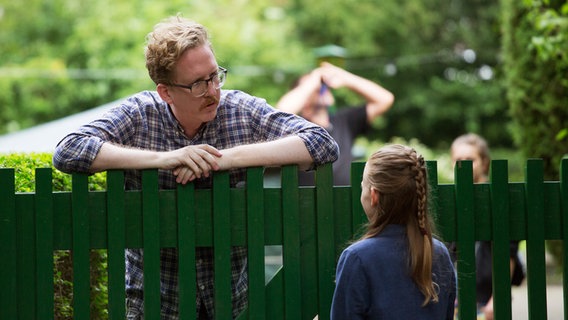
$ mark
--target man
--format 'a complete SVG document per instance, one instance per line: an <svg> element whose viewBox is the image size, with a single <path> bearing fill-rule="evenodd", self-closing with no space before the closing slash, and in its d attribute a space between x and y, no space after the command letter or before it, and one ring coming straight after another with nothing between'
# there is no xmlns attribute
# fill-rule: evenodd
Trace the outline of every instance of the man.
<svg viewBox="0 0 568 320"><path fill-rule="evenodd" d="M320 67L301 77L294 88L287 93L277 102L276 107L281 110L294 114L298 114L308 120L325 128L338 143L340 150L340 157L333 165L334 185L349 185L351 163L354 159L352 149L356 138L364 134L368 133L374 120L389 110L394 102L394 95L386 89L375 83L324 61ZM357 107L349 107L339 108L336 113L330 115L329 108L336 103L330 89L346 88L357 94L365 101L364 105ZM301 185L314 185L313 172L300 172L299 181Z"/></svg>
<svg viewBox="0 0 568 320"><path fill-rule="evenodd" d="M65 137L57 146L53 159L55 167L64 172L96 172L112 169L125 169L125 189L141 189L141 169L158 168L160 189L172 189L179 183L194 182L197 189L211 187L211 172L219 170L230 170L231 186L245 180L245 167L296 164L303 170L337 159L338 146L325 130L296 116L277 111L261 99L239 91L221 90L228 71L218 65L206 30L202 25L179 17L172 17L159 23L147 37L146 64L150 76L156 85L156 90L137 93L99 119L92 122ZM143 319L143 258L141 249L131 249L126 252L127 319ZM161 319L176 319L178 314L177 281L177 251L173 249L161 249ZM197 270L197 309L199 318L212 318L214 314L213 280L212 275L213 261L212 248L198 248L196 252ZM246 248L234 248L231 256L233 317L237 316L247 305Z"/></svg>

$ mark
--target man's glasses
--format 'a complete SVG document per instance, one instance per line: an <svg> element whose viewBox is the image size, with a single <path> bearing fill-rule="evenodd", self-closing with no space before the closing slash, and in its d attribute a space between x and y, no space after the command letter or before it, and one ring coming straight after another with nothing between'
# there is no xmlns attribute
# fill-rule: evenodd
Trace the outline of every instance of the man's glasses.
<svg viewBox="0 0 568 320"><path fill-rule="evenodd" d="M172 83L171 85L174 86L189 89L195 97L200 97L204 96L207 92L209 88L209 83L213 83L216 89L220 89L224 85L228 70L222 67L218 67L218 70L208 79L203 80L199 80L189 85L184 85Z"/></svg>

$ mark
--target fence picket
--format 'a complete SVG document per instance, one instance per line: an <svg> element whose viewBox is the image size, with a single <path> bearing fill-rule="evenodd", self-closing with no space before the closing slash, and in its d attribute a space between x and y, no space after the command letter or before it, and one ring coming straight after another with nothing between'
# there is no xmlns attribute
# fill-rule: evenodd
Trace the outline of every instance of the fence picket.
<svg viewBox="0 0 568 320"><path fill-rule="evenodd" d="M301 304L302 298L301 285L300 281L301 277L300 234L299 204L298 176L296 167L286 167L282 169L282 195L283 245L284 283L284 287L283 298L285 302L285 319L301 319L301 309L297 307Z"/></svg>
<svg viewBox="0 0 568 320"><path fill-rule="evenodd" d="M334 239L333 212L333 180L331 164L319 168L316 173L316 204L317 228L318 272L319 316L322 319L328 319L329 317L334 288L335 270L335 252L334 243L329 239Z"/></svg>
<svg viewBox="0 0 568 320"><path fill-rule="evenodd" d="M142 173L142 206L143 250L143 266L144 276L143 280L144 292L144 314L147 319L160 319L160 224L159 213L158 172L155 170L144 170Z"/></svg>
<svg viewBox="0 0 568 320"><path fill-rule="evenodd" d="M458 283L458 306L459 318L465 320L473 320L477 318L476 306L475 275L476 270L475 265L475 243L474 196L472 166L472 161L469 160L465 161L457 161L455 167L455 184L456 196L455 200L457 213L457 237L458 249L457 253Z"/></svg>
<svg viewBox="0 0 568 320"><path fill-rule="evenodd" d="M224 171L214 175L213 181L213 230L214 264L215 308L215 319L219 320L232 318L231 287L231 210L230 212L231 197L228 172Z"/></svg>
<svg viewBox="0 0 568 320"><path fill-rule="evenodd" d="M546 277L544 231L544 199L543 164L542 160L538 159L528 159L526 169L526 188L525 193L526 197L527 221L527 239L526 243L527 251L527 282L529 313L529 319L534 320L547 318L547 310L546 293Z"/></svg>
<svg viewBox="0 0 568 320"><path fill-rule="evenodd" d="M15 184L15 170L11 168L0 168L0 254L4 257L10 257L4 260L0 264L0 319L15 319L18 317L17 300L20 285L17 281L18 277L17 258L18 257L16 232L17 230L17 222Z"/></svg>
<svg viewBox="0 0 568 320"><path fill-rule="evenodd" d="M511 319L511 290L510 249L509 214L508 181L508 168L506 160L494 160L491 162L490 183L492 223L492 236L493 242L492 246L493 292L495 318L500 319Z"/></svg>
<svg viewBox="0 0 568 320"><path fill-rule="evenodd" d="M196 280L195 257L196 232L195 223L195 216L196 212L195 207L195 190L193 184L183 185L179 184L177 190L178 241L179 267L178 271L179 291L179 315L180 319L196 319L196 306L194 302L196 298Z"/></svg>
<svg viewBox="0 0 568 320"><path fill-rule="evenodd" d="M365 163L363 162L353 162L351 169L351 206L352 204L351 211L352 211L350 215L351 219L352 238L359 238L362 234L362 230L361 226L365 224L368 221L360 202L361 188L361 184Z"/></svg>
<svg viewBox="0 0 568 320"><path fill-rule="evenodd" d="M115 170L107 172L107 219L108 259L108 303L109 319L125 319L125 248L126 246L125 223L124 175L123 171L116 171Z"/></svg>
<svg viewBox="0 0 568 320"><path fill-rule="evenodd" d="M264 216L264 204L263 177L263 168L259 167L251 168L247 171L246 197L247 211L247 231L249 284L249 297L248 318L261 320L266 318L266 302L264 288L265 283L264 252L264 245L265 241L264 228L265 221ZM248 232L253 230L255 232Z"/></svg>
<svg viewBox="0 0 568 320"><path fill-rule="evenodd" d="M568 237L568 158L562 159L560 170L560 199L561 205L563 238ZM564 318L567 319L568 317L568 312L565 311L568 309L568 294L566 294L568 291L568 275L568 263L563 263L563 291L564 293L563 298L564 314L565 314ZM563 250L563 261L566 262L568 261L568 246L564 241Z"/></svg>
<svg viewBox="0 0 568 320"><path fill-rule="evenodd" d="M88 176L85 174L74 174L72 178L72 250L73 272L73 313L74 319L90 319L90 233L89 222L88 199Z"/></svg>
<svg viewBox="0 0 568 320"><path fill-rule="evenodd" d="M54 265L53 258L53 212L52 189L52 170L49 168L37 168L35 172L36 180L36 186L35 209L36 215L34 219L39 227L36 228L37 260L37 287L36 300L38 305L36 318L41 318L45 315L54 313L54 299L53 295L54 289L54 278L53 269Z"/></svg>

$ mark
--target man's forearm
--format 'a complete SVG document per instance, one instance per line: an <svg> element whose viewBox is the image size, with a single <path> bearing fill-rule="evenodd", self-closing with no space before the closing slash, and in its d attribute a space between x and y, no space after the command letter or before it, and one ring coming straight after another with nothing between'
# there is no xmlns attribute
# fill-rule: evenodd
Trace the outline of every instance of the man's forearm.
<svg viewBox="0 0 568 320"><path fill-rule="evenodd" d="M313 160L302 139L297 136L291 136L277 140L255 144L237 146L232 148L220 151L224 156L218 161L222 170L255 166L266 166L266 167L287 165L290 164L297 164L301 170L305 170L309 168L313 162Z"/></svg>
<svg viewBox="0 0 568 320"><path fill-rule="evenodd" d="M137 169L158 168L162 166L160 163L160 153L155 151L144 150L124 147L111 144L112 143L104 143L101 147L97 155L93 161L90 168L90 172L98 172L113 169Z"/></svg>

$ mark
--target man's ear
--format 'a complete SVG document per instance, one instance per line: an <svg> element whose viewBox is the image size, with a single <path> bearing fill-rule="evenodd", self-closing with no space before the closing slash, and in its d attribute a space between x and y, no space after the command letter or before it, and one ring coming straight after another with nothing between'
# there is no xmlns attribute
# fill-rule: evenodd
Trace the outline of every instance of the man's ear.
<svg viewBox="0 0 568 320"><path fill-rule="evenodd" d="M158 93L162 99L163 100L169 104L173 104L173 100L170 95L168 86L164 84L158 84L157 87L157 91Z"/></svg>
<svg viewBox="0 0 568 320"><path fill-rule="evenodd" d="M372 187L371 188L371 194L370 192L371 200L371 206L374 207L378 206L379 198L379 194L378 190Z"/></svg>

